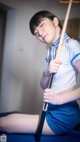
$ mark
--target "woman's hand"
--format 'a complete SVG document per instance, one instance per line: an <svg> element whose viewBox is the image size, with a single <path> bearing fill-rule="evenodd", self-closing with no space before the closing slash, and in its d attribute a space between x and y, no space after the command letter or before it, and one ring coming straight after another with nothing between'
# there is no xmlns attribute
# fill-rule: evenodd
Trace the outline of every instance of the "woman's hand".
<svg viewBox="0 0 80 142"><path fill-rule="evenodd" d="M59 95L55 93L52 89L48 89L48 88L44 90L43 99L43 101L48 103L55 104L61 104L60 100Z"/></svg>
<svg viewBox="0 0 80 142"><path fill-rule="evenodd" d="M51 60L49 65L49 69L50 73L56 73L58 70L61 64L62 64L61 61L54 59L55 60Z"/></svg>

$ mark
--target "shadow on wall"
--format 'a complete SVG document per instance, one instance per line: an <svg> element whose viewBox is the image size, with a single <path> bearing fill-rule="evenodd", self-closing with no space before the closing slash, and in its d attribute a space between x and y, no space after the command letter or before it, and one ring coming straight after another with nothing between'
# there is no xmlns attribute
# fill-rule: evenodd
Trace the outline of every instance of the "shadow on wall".
<svg viewBox="0 0 80 142"><path fill-rule="evenodd" d="M30 84L30 83L25 81L23 87L23 89L21 101L21 107L20 108L22 109L20 109L23 113L32 114L36 114L40 112L42 108L42 102L43 104L42 97L39 93L38 95L39 91L39 88L36 87L37 80L34 80L36 81L32 84ZM38 96L39 95L41 96Z"/></svg>

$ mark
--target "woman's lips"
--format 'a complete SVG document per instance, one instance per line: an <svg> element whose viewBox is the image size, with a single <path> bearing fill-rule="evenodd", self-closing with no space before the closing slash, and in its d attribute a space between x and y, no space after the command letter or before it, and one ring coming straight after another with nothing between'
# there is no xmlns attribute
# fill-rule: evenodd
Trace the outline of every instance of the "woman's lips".
<svg viewBox="0 0 80 142"><path fill-rule="evenodd" d="M43 37L44 42L46 40L47 34Z"/></svg>

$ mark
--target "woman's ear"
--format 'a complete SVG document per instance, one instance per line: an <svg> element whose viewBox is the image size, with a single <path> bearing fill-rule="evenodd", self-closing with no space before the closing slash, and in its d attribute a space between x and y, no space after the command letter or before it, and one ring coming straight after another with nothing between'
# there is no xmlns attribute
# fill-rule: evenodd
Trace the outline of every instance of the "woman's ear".
<svg viewBox="0 0 80 142"><path fill-rule="evenodd" d="M54 17L53 22L55 26L58 26L59 22L58 18L56 17Z"/></svg>

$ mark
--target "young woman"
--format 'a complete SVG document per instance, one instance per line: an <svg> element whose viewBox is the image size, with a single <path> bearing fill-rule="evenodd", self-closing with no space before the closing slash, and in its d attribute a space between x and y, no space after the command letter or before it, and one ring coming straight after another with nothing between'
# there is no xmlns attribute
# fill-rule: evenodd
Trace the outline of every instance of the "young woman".
<svg viewBox="0 0 80 142"><path fill-rule="evenodd" d="M55 15L48 11L39 11L31 18L30 23L30 27L31 33L37 37L37 39L44 43L49 44L51 44L51 46L47 51L47 55L45 61L45 67L40 83L44 93L43 94L43 100L48 103L48 109L45 120L42 132L42 134L57 135L64 134L72 130L79 122L80 116L80 112L79 107L76 101L76 100L80 98L80 88L76 88L76 82L78 73L80 73L80 46L79 42L71 38L65 33L63 42L61 54L59 60L55 60L55 53L57 53L58 46L60 38L61 30L62 28L59 20ZM39 119L39 115L16 114L12 114L5 117L2 117L0 121L1 121L1 129L6 131L9 132L18 132L35 133L37 128ZM53 78L52 85L50 89L48 87L48 83L51 73L55 73L54 77Z"/></svg>

